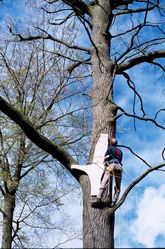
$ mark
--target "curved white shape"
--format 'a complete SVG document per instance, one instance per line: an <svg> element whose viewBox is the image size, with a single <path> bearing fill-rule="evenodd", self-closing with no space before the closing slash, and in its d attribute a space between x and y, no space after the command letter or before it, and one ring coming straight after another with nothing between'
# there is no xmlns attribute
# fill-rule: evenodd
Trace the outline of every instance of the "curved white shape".
<svg viewBox="0 0 165 249"><path fill-rule="evenodd" d="M95 148L93 162L92 164L84 165L72 165L71 168L83 171L89 176L91 187L91 195L95 195L97 196L99 192L101 178L104 170L104 163L103 165L104 156L108 146L108 134L105 134L101 133L100 137L97 143Z"/></svg>

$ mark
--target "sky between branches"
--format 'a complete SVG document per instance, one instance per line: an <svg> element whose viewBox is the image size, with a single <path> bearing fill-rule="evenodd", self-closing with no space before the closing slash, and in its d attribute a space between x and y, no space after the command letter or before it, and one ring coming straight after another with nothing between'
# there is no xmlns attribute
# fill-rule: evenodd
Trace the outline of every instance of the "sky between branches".
<svg viewBox="0 0 165 249"><path fill-rule="evenodd" d="M165 242L165 216L163 208L165 205L165 172L156 171L148 176L139 184L134 188L121 208L117 211L116 220L115 239L116 237L116 247L127 248L136 248L163 247ZM128 146L150 164L155 165L160 164L163 160L161 153L165 145L165 134L162 130L156 129L154 125L150 123L144 123L140 121L135 122L136 130L132 118L131 122L128 118L124 118L121 122L120 119L117 126L117 137L120 144ZM136 89L141 93L144 101L144 107L147 113L154 113L160 109L165 108L165 100L164 83L162 73L159 69L142 64L129 72L129 74L136 85ZM124 155L123 161L124 169L122 185L122 193L128 185L134 179L141 174L142 170L146 170L146 166L140 161L135 160L131 153L127 149L123 149ZM1 10L0 16L1 30L5 30L5 18L11 17L18 18L23 18L26 11L22 1L17 0L16 2L8 0L5 6L0 6ZM131 112L133 99L131 92L126 85L121 76L117 76L115 82L115 89L117 89L115 96L116 102L126 110ZM82 226L82 222L81 218L82 212L82 206L81 195L75 202L70 195L72 206L66 199L66 206L64 207L73 218L75 223L75 227ZM74 240L60 246L63 248L71 247L75 248L82 247L82 242L78 240L74 241ZM46 243L45 247L51 247L52 240L56 237L52 234ZM159 113L159 119L160 123L165 124L165 118L164 113ZM83 41L80 35L81 43L87 44L89 40L85 37ZM146 72L150 73L145 77ZM155 18L154 16L150 18Z"/></svg>

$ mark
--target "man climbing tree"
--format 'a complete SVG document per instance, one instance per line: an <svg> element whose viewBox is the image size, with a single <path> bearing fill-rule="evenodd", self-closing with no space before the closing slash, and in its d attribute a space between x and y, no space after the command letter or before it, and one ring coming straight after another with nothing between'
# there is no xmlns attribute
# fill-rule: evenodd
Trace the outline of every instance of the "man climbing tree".
<svg viewBox="0 0 165 249"><path fill-rule="evenodd" d="M115 180L114 195L112 200L111 207L113 207L116 203L118 199L120 192L121 183L122 175L122 158L123 154L121 150L118 148L117 147L117 141L115 138L111 138L109 144L110 142L110 144L105 154L104 162L105 166L105 169L103 177L101 182L100 191L98 195L97 200L98 204L100 204L103 193L103 192L105 189L110 180L112 181L113 180L111 176L113 176L114 174Z"/></svg>
<svg viewBox="0 0 165 249"><path fill-rule="evenodd" d="M131 78L131 70L144 62L155 66L164 71L161 59L165 57L165 51L162 46L164 39L164 33L162 26L163 8L159 0L150 1L146 0L99 0L95 1L67 0L60 1L54 0L45 0L42 8L47 16L48 26L45 28L36 26L35 34L29 31L24 33L14 27L10 30L16 41L34 41L40 39L45 40L49 40L59 45L58 57L69 60L64 67L64 76L69 80L78 79L77 75L79 69L89 83L88 92L83 93L91 98L92 115L91 142L88 163L92 163L96 144L102 132L111 137L116 137L116 121L123 117L133 118L134 120L147 121L164 130L165 128L157 119L158 115L164 111L164 108L157 110L155 115L150 117L146 116L143 100L136 88L136 82L134 83ZM9 104L2 98L0 98L0 109L18 124L19 124L29 138L41 148L49 153L65 167L79 182L83 191L83 242L84 248L114 248L114 232L115 210L122 204L132 187L145 177L149 173L158 168L164 166L164 163L155 167L148 165L151 168L143 174L129 186L124 195L115 206L110 209L108 205L104 209L92 208L89 202L90 190L90 184L88 175L71 170L71 165L77 162L57 143L55 144L43 136L25 116ZM122 76L122 80L127 83L128 88L132 90L133 96L133 111L127 111L119 104L115 101L116 81L117 75ZM82 45L80 40L76 39L65 40L65 29L67 25L74 30L75 19L86 34L87 41ZM46 51L57 55L56 51L52 51L49 42ZM156 14L158 20L153 22L151 19L151 13ZM103 199L104 203L108 200L109 196L106 190ZM84 74L88 68L91 75ZM150 38L148 35L149 31L153 34ZM63 33L59 28L64 27ZM76 50L76 55L71 52Z"/></svg>

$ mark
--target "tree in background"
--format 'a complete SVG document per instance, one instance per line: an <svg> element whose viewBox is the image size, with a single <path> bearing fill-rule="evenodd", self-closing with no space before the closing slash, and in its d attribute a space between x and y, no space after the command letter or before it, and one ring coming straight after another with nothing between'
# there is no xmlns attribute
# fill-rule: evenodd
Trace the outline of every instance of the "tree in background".
<svg viewBox="0 0 165 249"><path fill-rule="evenodd" d="M64 78L73 79L77 82L77 70L88 73L81 76L88 82L88 86L82 96L88 95L92 102L92 122L91 145L89 152L88 163L92 162L95 146L101 133L106 133L111 137L116 137L116 121L121 122L121 118L128 117L134 120L134 124L138 124L142 121L150 122L157 128L164 130L165 128L158 117L164 112L164 108L158 110L154 113L146 114L144 100L141 93L137 90L136 81L131 79L131 71L147 62L149 66L155 66L159 70L164 71L162 60L165 56L165 50L163 50L164 37L163 24L163 8L160 1L156 0L152 1L146 0L123 0L109 1L105 0L89 1L74 0L66 1L48 0L43 2L42 9L45 14L45 26L35 25L35 29L28 29L24 32L15 26L10 27L11 34L16 36L18 41L32 41L43 40L48 42L47 51L52 54L52 58L58 55L60 59L65 58L67 62L64 67L64 72L68 72ZM138 178L129 185L120 200L114 208L94 209L89 205L90 185L88 176L83 174L79 175L71 170L71 165L76 163L75 158L71 156L69 148L63 148L57 141L53 141L52 137L45 136L37 130L33 123L28 121L26 113L17 110L12 103L8 103L1 96L0 103L0 109L21 127L27 136L38 146L50 154L62 164L79 181L83 191L84 212L83 215L83 239L85 248L114 248L114 220L115 212L119 206L123 203L130 190L150 172L165 165L161 164L154 167L148 164L143 160L150 168ZM118 75L122 76L122 81L127 83L128 89L131 89L133 94L132 109L125 110L116 100L117 93L120 89L120 85L117 86ZM55 43L58 47L58 51L51 50ZM109 194L105 193L104 200L106 202ZM77 30L77 37L70 35ZM79 25L79 30L75 23ZM66 37L69 33L70 38ZM145 79L147 76L145 72Z"/></svg>
<svg viewBox="0 0 165 249"><path fill-rule="evenodd" d="M2 248L11 248L11 244L21 247L28 245L34 247L38 245L26 239L31 236L26 231L25 227L30 226L35 230L39 228L51 230L56 229L61 231L61 235L68 232L69 228L68 223L68 217L63 214L56 224L52 223L50 217L52 210L56 211L60 217L62 198L72 191L73 187L68 183L66 174L57 163L54 165L52 157L34 145L25 135L18 125L13 122L7 117L1 113L0 120L0 132L1 182L0 188L2 196L3 204L1 206L1 211L3 215L3 225ZM69 80L63 78L63 65L66 60L60 61L58 56L53 59L43 51L43 41L38 43L26 44L4 44L4 54L1 50L1 66L0 87L1 95L20 110L25 115L31 119L35 128L48 136L52 141L55 140L63 147L69 147L72 151L71 144L76 141L80 144L87 132L82 122L82 116L77 116L77 110L83 111L86 104L81 105L80 101L78 110L75 109L72 103L72 98L81 91L81 87L74 88L74 81ZM68 99L68 103L67 110L63 110L63 102ZM67 124L68 130L63 137L60 130L64 130ZM67 238L75 238L71 232ZM63 185L58 181L60 177L60 181L65 178ZM73 153L79 154L75 146ZM80 121L82 123L81 128L77 125ZM45 168L44 164L49 167L49 171ZM52 126L56 126L56 129L52 129ZM83 144L81 150L83 154ZM41 246L41 240L39 245Z"/></svg>

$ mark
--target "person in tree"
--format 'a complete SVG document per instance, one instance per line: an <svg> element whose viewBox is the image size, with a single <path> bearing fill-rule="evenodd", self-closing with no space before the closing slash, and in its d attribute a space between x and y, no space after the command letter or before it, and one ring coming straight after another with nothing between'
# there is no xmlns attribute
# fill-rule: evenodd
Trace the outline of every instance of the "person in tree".
<svg viewBox="0 0 165 249"><path fill-rule="evenodd" d="M116 139L115 138L111 138L110 140L109 138L109 145L104 157L104 160L105 170L103 174L102 180L100 185L100 189L99 193L97 197L97 202L100 203L104 191L109 182L110 176L113 175L115 179L114 195L113 196L111 206L112 207L115 205L118 199L120 192L122 176L122 161L123 153L117 146L118 143Z"/></svg>

